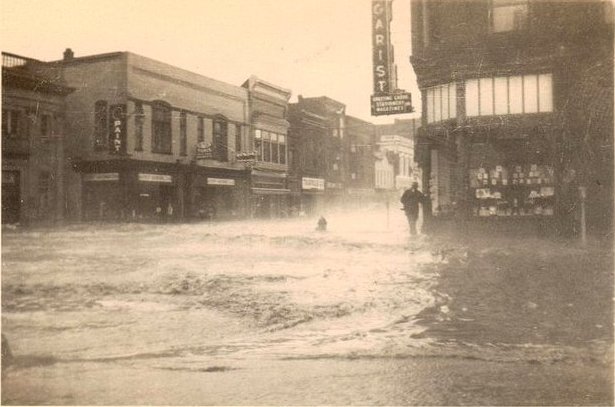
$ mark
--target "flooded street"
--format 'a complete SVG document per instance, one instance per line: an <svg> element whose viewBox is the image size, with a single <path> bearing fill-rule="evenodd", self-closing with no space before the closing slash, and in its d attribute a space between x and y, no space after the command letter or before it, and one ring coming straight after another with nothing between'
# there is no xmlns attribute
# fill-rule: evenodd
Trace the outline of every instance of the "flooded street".
<svg viewBox="0 0 615 407"><path fill-rule="evenodd" d="M563 404L612 405L612 356L613 328L612 257L606 250L569 247L538 241L513 244L501 240L488 245L420 236L409 240L402 211L395 211L387 228L386 213L360 213L328 216L329 232L315 232L315 220L301 219L182 225L76 225L54 230L4 231L2 239L2 332L7 338L15 359L3 370L2 404Z"/></svg>

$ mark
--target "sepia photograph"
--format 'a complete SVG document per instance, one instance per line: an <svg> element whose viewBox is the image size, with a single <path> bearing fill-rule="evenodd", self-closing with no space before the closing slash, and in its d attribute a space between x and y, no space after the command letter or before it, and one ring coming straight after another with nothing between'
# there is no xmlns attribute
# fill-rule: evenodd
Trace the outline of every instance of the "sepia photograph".
<svg viewBox="0 0 615 407"><path fill-rule="evenodd" d="M614 406L614 60L614 2L603 0L0 0L0 48L2 52L1 209L1 405L438 406Z"/></svg>

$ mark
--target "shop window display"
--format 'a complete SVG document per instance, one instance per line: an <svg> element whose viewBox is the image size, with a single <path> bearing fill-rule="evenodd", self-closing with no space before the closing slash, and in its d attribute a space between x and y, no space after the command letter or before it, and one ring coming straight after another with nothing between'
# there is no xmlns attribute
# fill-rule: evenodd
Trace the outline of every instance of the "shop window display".
<svg viewBox="0 0 615 407"><path fill-rule="evenodd" d="M473 195L472 210L474 216L486 217L495 216L552 216L554 212L555 195L553 167L548 165L528 164L518 164L509 166L497 165L490 167L484 166L469 170L469 178L471 190Z"/></svg>

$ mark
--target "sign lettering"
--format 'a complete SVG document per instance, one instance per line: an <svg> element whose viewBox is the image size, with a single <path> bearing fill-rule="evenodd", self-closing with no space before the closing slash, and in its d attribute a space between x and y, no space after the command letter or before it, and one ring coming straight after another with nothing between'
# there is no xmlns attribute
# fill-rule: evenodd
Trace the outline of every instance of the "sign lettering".
<svg viewBox="0 0 615 407"><path fill-rule="evenodd" d="M109 112L110 118L109 123L111 128L110 131L110 139L109 148L111 154L122 154L126 153L125 127L126 115L126 106L122 104L112 105Z"/></svg>
<svg viewBox="0 0 615 407"><path fill-rule="evenodd" d="M374 0L372 3L372 33L373 55L373 66L374 94L386 94L393 90L395 86L391 84L392 81L390 69L391 64L390 55L390 31L391 9L391 0L386 0L382 1Z"/></svg>

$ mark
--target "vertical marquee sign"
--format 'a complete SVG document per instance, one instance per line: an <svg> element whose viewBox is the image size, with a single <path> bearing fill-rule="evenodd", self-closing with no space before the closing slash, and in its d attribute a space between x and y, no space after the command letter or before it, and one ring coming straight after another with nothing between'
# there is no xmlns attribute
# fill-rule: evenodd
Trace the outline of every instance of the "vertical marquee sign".
<svg viewBox="0 0 615 407"><path fill-rule="evenodd" d="M382 95L389 94L392 90L391 81L390 40L391 0L372 0L372 33L373 55L373 69L374 95Z"/></svg>
<svg viewBox="0 0 615 407"><path fill-rule="evenodd" d="M390 26L392 18L392 0L372 0L372 34L373 56L373 94L371 97L371 114L374 116L412 113L414 111L412 104L411 94L397 88L397 78L393 50L391 43Z"/></svg>
<svg viewBox="0 0 615 407"><path fill-rule="evenodd" d="M110 106L109 115L110 134L109 147L111 154L126 154L126 105L119 104Z"/></svg>

